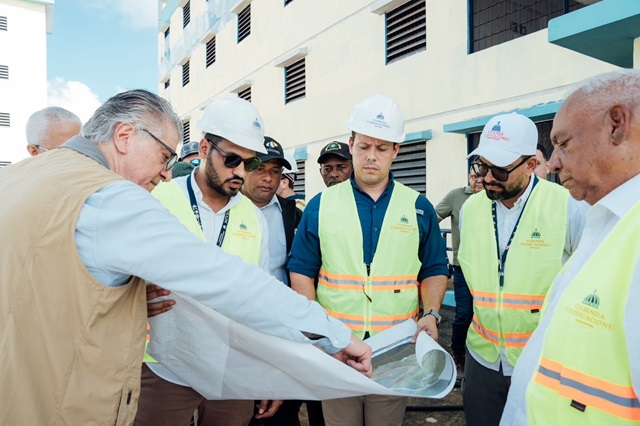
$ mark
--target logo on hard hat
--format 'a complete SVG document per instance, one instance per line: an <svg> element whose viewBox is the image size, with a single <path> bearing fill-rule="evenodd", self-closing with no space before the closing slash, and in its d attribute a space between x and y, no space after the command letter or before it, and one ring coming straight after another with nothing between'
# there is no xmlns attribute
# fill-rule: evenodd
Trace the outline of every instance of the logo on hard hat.
<svg viewBox="0 0 640 426"><path fill-rule="evenodd" d="M377 115L374 119L367 121L367 123L373 125L374 127L381 128L385 128L390 129L390 125L385 121L385 117L382 112Z"/></svg>
<svg viewBox="0 0 640 426"><path fill-rule="evenodd" d="M259 130L263 130L262 129L261 125L258 119L257 118L253 121L252 125L255 129Z"/></svg>
<svg viewBox="0 0 640 426"><path fill-rule="evenodd" d="M331 151L334 150L339 150L341 149L339 145L337 143L333 142L332 142L325 148L325 152Z"/></svg>
<svg viewBox="0 0 640 426"><path fill-rule="evenodd" d="M509 142L510 138L505 135L501 130L501 128L500 121L499 120L485 136L486 139L490 139L498 141L502 141Z"/></svg>
<svg viewBox="0 0 640 426"><path fill-rule="evenodd" d="M384 115L381 113L377 115L376 118L376 119L384 121L385 119Z"/></svg>

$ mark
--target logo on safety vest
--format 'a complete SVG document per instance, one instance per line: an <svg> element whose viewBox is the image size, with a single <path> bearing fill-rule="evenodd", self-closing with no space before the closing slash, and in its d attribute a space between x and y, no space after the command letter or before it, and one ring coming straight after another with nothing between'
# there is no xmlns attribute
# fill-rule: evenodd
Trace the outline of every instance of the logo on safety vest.
<svg viewBox="0 0 640 426"><path fill-rule="evenodd" d="M407 234L410 233L417 231L417 227L411 224L410 223L408 218L404 215L403 215L397 224L391 226L391 230L396 231Z"/></svg>
<svg viewBox="0 0 640 426"><path fill-rule="evenodd" d="M241 222L238 227L239 229L234 232L233 233L234 236L241 239L245 240L254 239L256 238L256 234L250 231L246 225L242 222Z"/></svg>
<svg viewBox="0 0 640 426"><path fill-rule="evenodd" d="M243 223L242 222L239 226L240 229L245 231L247 230L247 226Z"/></svg>
<svg viewBox="0 0 640 426"><path fill-rule="evenodd" d="M402 218L400 219L402 223L407 224L409 223L408 218L407 220L406 216L402 216Z"/></svg>
<svg viewBox="0 0 640 426"><path fill-rule="evenodd" d="M531 238L534 239L540 239L541 237L541 235L539 231L538 231L536 227L533 232L531 234Z"/></svg>
<svg viewBox="0 0 640 426"><path fill-rule="evenodd" d="M591 294L589 294L580 301L566 307L566 312L570 315L574 317L575 321L591 328L597 328L609 330L613 330L614 326L613 323L606 321L606 317L604 313L600 311L600 299L596 292L598 290L594 290Z"/></svg>
<svg viewBox="0 0 640 426"><path fill-rule="evenodd" d="M551 247L551 244L546 242L543 238L541 232L535 227L531 233L529 238L524 241L520 242L520 246L523 247L534 249L546 248Z"/></svg>

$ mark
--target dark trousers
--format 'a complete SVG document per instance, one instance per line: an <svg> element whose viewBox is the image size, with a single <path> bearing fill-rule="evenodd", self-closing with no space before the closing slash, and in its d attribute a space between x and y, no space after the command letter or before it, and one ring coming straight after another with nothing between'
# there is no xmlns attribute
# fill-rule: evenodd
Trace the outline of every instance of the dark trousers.
<svg viewBox="0 0 640 426"><path fill-rule="evenodd" d="M502 375L502 367L499 372L492 370L480 365L468 352L466 356L464 379L462 383L464 412L467 426L498 426L506 403L509 388L511 383L511 377Z"/></svg>
<svg viewBox="0 0 640 426"><path fill-rule="evenodd" d="M461 354L465 354L465 345L468 329L471 323L473 316L473 299L460 266L452 265L453 271L454 296L456 305L455 310L455 317L452 326L451 348L454 353Z"/></svg>
<svg viewBox="0 0 640 426"><path fill-rule="evenodd" d="M321 401L311 401L289 400L285 400L282 405L274 415L270 418L263 419L259 420L254 418L251 423L252 426L301 426L298 418L300 409L302 402L306 403L309 423L309 426L325 426L323 417Z"/></svg>

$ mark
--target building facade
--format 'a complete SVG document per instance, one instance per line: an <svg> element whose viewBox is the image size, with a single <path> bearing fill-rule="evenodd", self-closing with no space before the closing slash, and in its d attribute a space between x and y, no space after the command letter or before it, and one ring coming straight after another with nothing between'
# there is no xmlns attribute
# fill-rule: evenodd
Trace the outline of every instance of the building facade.
<svg viewBox="0 0 640 426"><path fill-rule="evenodd" d="M47 106L47 59L46 34L52 32L54 0L0 0L0 167L27 157L25 127L29 116L35 111Z"/></svg>
<svg viewBox="0 0 640 426"><path fill-rule="evenodd" d="M369 94L382 93L395 97L405 115L408 144L403 144L395 169L396 177L426 194L435 205L451 188L465 185L468 167L466 155L473 149L481 129L491 116L508 111L518 111L537 121L543 143L547 143L552 119L571 85L587 77L621 67L633 66L635 36L640 35L640 2L633 0L464 0L433 1L417 0L181 0L160 0L159 5L159 93L171 102L185 123L186 139L199 139L201 132L194 126L205 104L217 96L240 96L255 103L265 119L266 133L294 151L300 167L304 167L303 188L308 199L324 188L316 160L323 145L333 140L347 142L349 133L345 123L354 105ZM596 38L615 32L615 39L626 43L619 54L625 60L618 60L595 53L593 30L597 30ZM613 46L610 37L604 47L605 52ZM598 20L613 25L604 30ZM628 31L637 33L629 39Z"/></svg>

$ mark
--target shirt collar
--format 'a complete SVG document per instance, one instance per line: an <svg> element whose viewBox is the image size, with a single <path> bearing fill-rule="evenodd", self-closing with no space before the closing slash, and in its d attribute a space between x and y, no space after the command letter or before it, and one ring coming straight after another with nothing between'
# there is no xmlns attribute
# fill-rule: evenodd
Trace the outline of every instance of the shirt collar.
<svg viewBox="0 0 640 426"><path fill-rule="evenodd" d="M378 200L379 200L384 197L391 192L392 189L394 184L394 176L392 172L389 172L389 181L387 186L380 196ZM354 173L352 170L352 172L349 179L352 186L355 190L362 194L368 196L366 197L370 197L368 194L360 189L357 184L354 177Z"/></svg>
<svg viewBox="0 0 640 426"><path fill-rule="evenodd" d="M260 210L266 209L275 204L280 211L282 211L282 208L277 196L277 195L274 194L272 198L268 204L260 208Z"/></svg>
<svg viewBox="0 0 640 426"><path fill-rule="evenodd" d="M535 175L531 175L530 180L527 186L527 187L523 193L514 204L513 209L521 208L527 200L531 193L533 186L535 178L536 179ZM497 204L501 205L506 208L502 202L500 201L494 201L494 203L499 203Z"/></svg>
<svg viewBox="0 0 640 426"><path fill-rule="evenodd" d="M594 207L599 206L607 209L620 218L623 217L640 198L640 174L638 174L613 190L595 204Z"/></svg>
<svg viewBox="0 0 640 426"><path fill-rule="evenodd" d="M66 148L74 150L94 160L108 169L111 170L111 169L104 155L97 146L97 145L90 140L85 138L81 136L74 136L68 141L61 145L61 148Z"/></svg>

